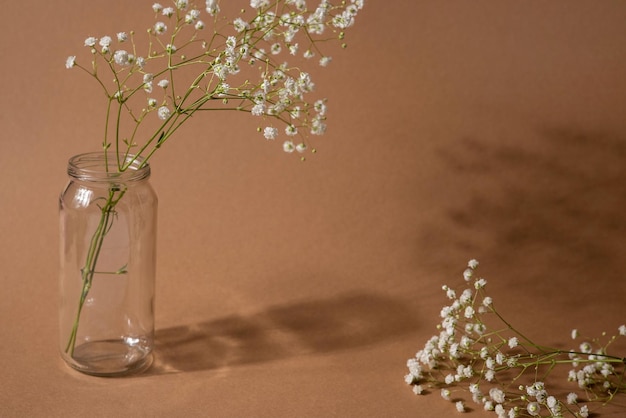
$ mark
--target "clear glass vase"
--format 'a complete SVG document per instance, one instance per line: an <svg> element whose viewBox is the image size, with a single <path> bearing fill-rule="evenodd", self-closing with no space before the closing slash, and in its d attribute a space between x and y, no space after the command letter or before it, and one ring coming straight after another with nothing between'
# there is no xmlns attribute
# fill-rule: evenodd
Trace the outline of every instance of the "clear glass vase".
<svg viewBox="0 0 626 418"><path fill-rule="evenodd" d="M60 247L61 253L60 286L60 349L62 357L72 368L88 374L102 376L116 376L142 371L151 365L154 342L154 304L156 247L157 197L149 182L150 167L132 156L121 157L120 165L127 167L121 173L118 169L118 156L101 152L77 155L71 158L68 164L69 181L60 197Z"/></svg>

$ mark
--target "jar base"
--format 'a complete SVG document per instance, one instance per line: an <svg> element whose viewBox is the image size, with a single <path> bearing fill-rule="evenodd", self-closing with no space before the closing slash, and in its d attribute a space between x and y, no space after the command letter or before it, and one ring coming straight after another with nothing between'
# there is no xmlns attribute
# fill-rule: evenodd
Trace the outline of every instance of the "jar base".
<svg viewBox="0 0 626 418"><path fill-rule="evenodd" d="M78 371L88 375L104 377L113 377L139 373L145 371L151 366L153 358L151 350L140 346L127 344L124 340L106 340L102 341L93 341L82 344L76 347L72 357L65 356L65 360L69 366Z"/></svg>

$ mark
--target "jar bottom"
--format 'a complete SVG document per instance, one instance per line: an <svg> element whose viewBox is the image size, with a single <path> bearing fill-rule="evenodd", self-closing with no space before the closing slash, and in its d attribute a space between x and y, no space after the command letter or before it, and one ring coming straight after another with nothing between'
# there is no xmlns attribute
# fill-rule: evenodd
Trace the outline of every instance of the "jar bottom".
<svg viewBox="0 0 626 418"><path fill-rule="evenodd" d="M74 351L73 357L65 359L69 366L76 370L89 375L105 377L111 377L120 376L142 372L149 368L152 362L152 349L138 345L130 345L123 340L114 340L92 341L77 346Z"/></svg>

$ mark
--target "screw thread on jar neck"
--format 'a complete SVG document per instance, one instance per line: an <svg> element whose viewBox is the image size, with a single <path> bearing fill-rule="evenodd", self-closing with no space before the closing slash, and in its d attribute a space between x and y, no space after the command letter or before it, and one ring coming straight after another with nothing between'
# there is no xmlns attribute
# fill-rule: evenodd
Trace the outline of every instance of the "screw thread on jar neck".
<svg viewBox="0 0 626 418"><path fill-rule="evenodd" d="M98 182L109 182L113 180L119 182L137 181L149 178L150 174L150 168L143 158L132 155L121 156L126 164L130 163L124 171L119 171L116 154L112 153L96 152L91 152L73 156L69 159L68 164L67 172L70 177L83 181Z"/></svg>

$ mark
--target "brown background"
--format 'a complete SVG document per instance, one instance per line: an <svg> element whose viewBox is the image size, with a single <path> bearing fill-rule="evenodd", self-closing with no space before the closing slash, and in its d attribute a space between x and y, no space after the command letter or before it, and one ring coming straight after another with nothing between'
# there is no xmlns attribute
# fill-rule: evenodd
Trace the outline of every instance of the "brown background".
<svg viewBox="0 0 626 418"><path fill-rule="evenodd" d="M240 115L210 117L187 126L153 161L153 183L160 197L156 364L145 376L121 379L100 379L79 375L64 367L57 352L57 197L66 180L65 169L69 156L98 148L103 104L93 99L95 87L84 75L64 69L65 56L83 53L83 39L130 29L151 18L150 1L66 1L61 3L27 0L3 4L0 130L0 417L61 416L251 416L430 417L456 414L437 394L416 398L404 383L405 362L432 334L444 301L440 285L458 283L467 259L477 258L501 311L530 335L548 344L567 344L571 327L595 336L626 322L626 217L626 1L391 1L369 0L348 38L349 48L315 77L319 92L329 98L329 132L317 142L318 154L303 164L281 152L279 143L266 143L254 130L255 124ZM619 409L610 416L623 416L626 404L622 396Z"/></svg>

